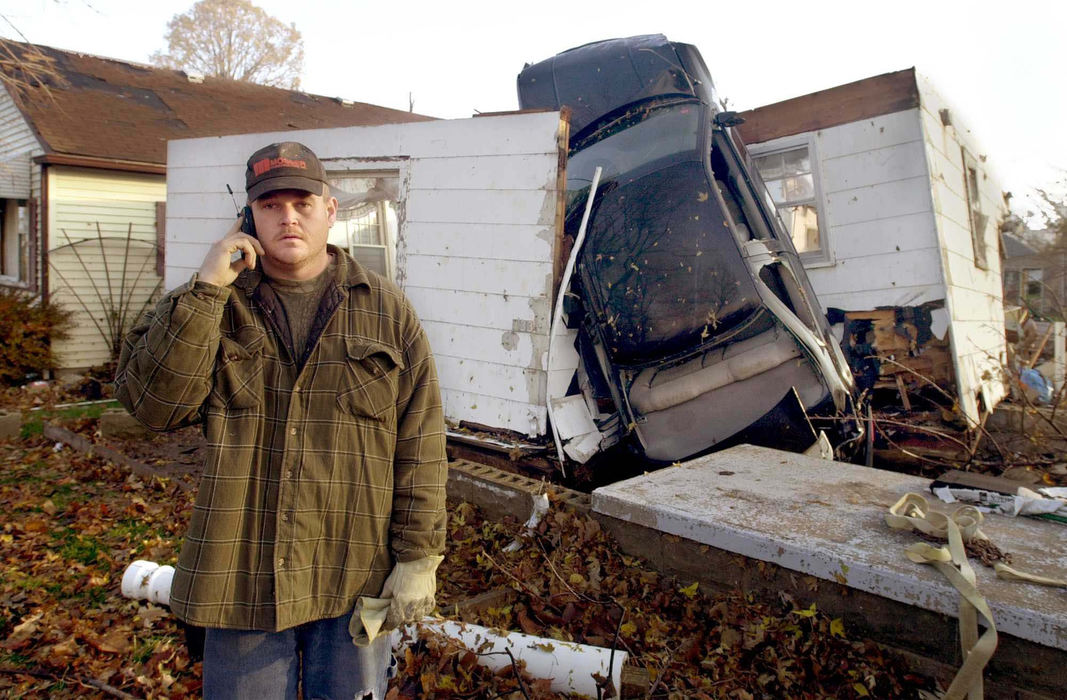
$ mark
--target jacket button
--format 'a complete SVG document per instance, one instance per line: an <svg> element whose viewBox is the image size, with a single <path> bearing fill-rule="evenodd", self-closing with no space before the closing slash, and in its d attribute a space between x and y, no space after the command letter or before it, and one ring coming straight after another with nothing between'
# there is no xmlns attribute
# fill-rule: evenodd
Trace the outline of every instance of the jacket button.
<svg viewBox="0 0 1067 700"><path fill-rule="evenodd" d="M279 558L278 561L278 567L281 568L284 566L285 562L284 558Z"/></svg>

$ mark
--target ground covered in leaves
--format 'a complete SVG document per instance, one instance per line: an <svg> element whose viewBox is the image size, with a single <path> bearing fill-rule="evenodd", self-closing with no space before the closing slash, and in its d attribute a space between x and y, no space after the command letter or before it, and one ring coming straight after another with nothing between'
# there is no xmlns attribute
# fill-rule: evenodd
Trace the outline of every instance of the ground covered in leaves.
<svg viewBox="0 0 1067 700"><path fill-rule="evenodd" d="M557 639L625 650L638 679L645 679L639 697L680 699L701 698L798 698L913 697L926 683L898 660L871 643L850 639L842 623L785 596L774 602L761 602L741 592L706 596L696 584L660 575L644 561L624 555L594 519L555 504L533 532L510 522L488 522L474 506L464 502L450 511L450 554L440 572L439 604L482 598L490 602L458 610L466 622ZM470 698L472 658L443 640L423 640L422 647L435 653L408 658L400 682L401 697ZM521 685L507 668L484 697L555 697L543 687ZM473 681L487 687L485 677Z"/></svg>
<svg viewBox="0 0 1067 700"><path fill-rule="evenodd" d="M489 521L470 503L450 503L449 550L439 575L441 610L467 622L626 651L638 684L625 689L640 698L799 698L912 697L926 682L872 643L852 639L842 623L786 597L760 602L741 592L708 596L693 583L664 577L643 562L622 554L596 521L555 504L534 532L516 523ZM0 678L0 696L16 698L199 697L200 665L189 660L182 633L166 609L121 598L121 572L135 558L173 564L191 508L193 474L164 479L131 475L128 470L58 445L31 428L23 439L0 441ZM495 674L478 665L479 657L443 639L423 637L399 653L400 671L391 688L390 698L556 698L545 682L532 679L510 664ZM179 441L163 438L140 445L137 457L149 465L192 452ZM63 417L61 423L93 438L94 418Z"/></svg>
<svg viewBox="0 0 1067 700"><path fill-rule="evenodd" d="M104 460L87 457L39 437L0 443L0 509L4 513L0 539L0 694L7 698L164 697L195 697L200 693L199 668L190 662L176 624L166 609L129 600L120 596L121 573L136 558L173 563L192 505L190 496L173 481L139 478Z"/></svg>

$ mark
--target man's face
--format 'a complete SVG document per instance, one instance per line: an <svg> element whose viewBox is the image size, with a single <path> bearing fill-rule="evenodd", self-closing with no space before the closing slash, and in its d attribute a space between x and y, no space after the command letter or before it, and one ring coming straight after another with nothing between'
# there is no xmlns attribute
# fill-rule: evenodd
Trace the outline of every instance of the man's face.
<svg viewBox="0 0 1067 700"><path fill-rule="evenodd" d="M257 236L265 252L263 264L268 275L290 279L307 279L320 273L328 264L327 244L328 232L336 218L337 200L332 197L325 198L302 190L277 190L266 194L251 203Z"/></svg>

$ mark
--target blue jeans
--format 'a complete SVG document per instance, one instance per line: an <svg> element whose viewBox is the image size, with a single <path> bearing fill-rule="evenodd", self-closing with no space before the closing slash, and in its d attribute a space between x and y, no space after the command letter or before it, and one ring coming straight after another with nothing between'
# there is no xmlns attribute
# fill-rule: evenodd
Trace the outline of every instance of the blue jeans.
<svg viewBox="0 0 1067 700"><path fill-rule="evenodd" d="M203 666L203 695L208 700L296 700L298 687L302 680L302 698L309 700L384 700L392 666L390 634L383 634L367 647L356 647L348 630L350 614L339 617L316 621L278 632L269 632L210 628L206 630Z"/></svg>

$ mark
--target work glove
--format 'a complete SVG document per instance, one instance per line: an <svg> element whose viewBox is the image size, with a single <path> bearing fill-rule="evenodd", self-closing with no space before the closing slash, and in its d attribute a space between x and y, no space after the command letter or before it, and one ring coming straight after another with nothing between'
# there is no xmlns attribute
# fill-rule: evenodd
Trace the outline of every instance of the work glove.
<svg viewBox="0 0 1067 700"><path fill-rule="evenodd" d="M380 597L363 596L357 602L348 628L356 646L367 646L384 630L390 630L425 617L435 609L436 571L444 556L435 555L408 562L397 562L385 582Z"/></svg>
<svg viewBox="0 0 1067 700"><path fill-rule="evenodd" d="M433 611L436 605L435 597L436 587L436 571L444 557L440 555L434 555L408 562L397 562L384 584L381 597L391 601L384 625L385 629L393 629L421 619Z"/></svg>
<svg viewBox="0 0 1067 700"><path fill-rule="evenodd" d="M383 598L376 598L364 596L358 599L349 624L349 631L356 646L364 647L369 645L379 634L386 619L391 601Z"/></svg>

